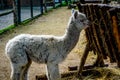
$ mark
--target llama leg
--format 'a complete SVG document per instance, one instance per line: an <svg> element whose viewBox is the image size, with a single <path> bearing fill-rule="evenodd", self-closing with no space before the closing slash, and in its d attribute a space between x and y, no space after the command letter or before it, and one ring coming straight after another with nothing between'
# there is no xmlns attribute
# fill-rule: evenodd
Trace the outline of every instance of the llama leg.
<svg viewBox="0 0 120 80"><path fill-rule="evenodd" d="M11 74L11 80L24 80L24 78L23 74L25 70L26 65L27 67L28 62L28 58L25 51L21 48L19 48L18 49L16 45L17 50L16 48L16 50L11 49L11 51L9 51L8 55L9 53L9 59L10 57L12 71ZM10 54L11 54L11 55L10 56Z"/></svg>
<svg viewBox="0 0 120 80"><path fill-rule="evenodd" d="M19 68L20 67L14 64L12 64L12 69L11 76L11 80L20 80L20 77L21 69Z"/></svg>
<svg viewBox="0 0 120 80"><path fill-rule="evenodd" d="M19 64L15 65L17 64L13 65L12 69L13 67L12 72L12 76L11 74L12 80L28 80L28 70L30 66L31 62L30 60L28 63L22 66L18 65Z"/></svg>
<svg viewBox="0 0 120 80"><path fill-rule="evenodd" d="M60 78L59 69L58 64L56 64L48 63L47 66L47 76L48 80L59 80Z"/></svg>
<svg viewBox="0 0 120 80"><path fill-rule="evenodd" d="M23 80L28 80L28 71L30 66L32 62L30 59L29 61L26 66L25 66L23 70L24 70L22 76L23 74L24 78Z"/></svg>
<svg viewBox="0 0 120 80"><path fill-rule="evenodd" d="M23 63L22 64L20 63L14 64L16 63L12 63L12 69L11 76L11 80L27 80L27 76L26 72L28 68L28 65L27 65Z"/></svg>

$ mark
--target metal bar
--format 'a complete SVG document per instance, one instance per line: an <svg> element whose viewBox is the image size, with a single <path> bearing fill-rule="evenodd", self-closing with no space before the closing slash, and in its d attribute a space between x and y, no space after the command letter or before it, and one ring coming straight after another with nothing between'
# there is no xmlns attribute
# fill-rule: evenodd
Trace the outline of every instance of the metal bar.
<svg viewBox="0 0 120 80"><path fill-rule="evenodd" d="M31 14L31 18L33 18L33 0L30 0L30 8Z"/></svg>
<svg viewBox="0 0 120 80"><path fill-rule="evenodd" d="M19 4L21 4L20 0L17 0L17 12L18 20L18 24L22 23L21 22L21 5Z"/></svg>
<svg viewBox="0 0 120 80"><path fill-rule="evenodd" d="M43 13L43 0L40 0L40 9L42 15Z"/></svg>

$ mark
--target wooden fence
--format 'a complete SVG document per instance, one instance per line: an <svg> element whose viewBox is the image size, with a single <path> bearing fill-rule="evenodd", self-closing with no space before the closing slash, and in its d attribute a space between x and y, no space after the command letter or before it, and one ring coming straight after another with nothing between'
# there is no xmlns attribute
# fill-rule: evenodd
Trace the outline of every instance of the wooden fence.
<svg viewBox="0 0 120 80"><path fill-rule="evenodd" d="M109 56L111 64L112 62L116 62L118 67L120 67L120 7L114 7L109 5L101 4L79 4L81 3L77 4L79 11L85 13L87 17L90 21L91 22L90 27L85 30L86 34L86 35L88 42L86 46L86 48L84 52L83 56L81 60L79 71L79 73L81 73L87 57L90 50L94 51L94 53L98 55L98 56L95 63L94 62L94 66L104 66L104 62L103 60L108 58Z"/></svg>
<svg viewBox="0 0 120 80"><path fill-rule="evenodd" d="M105 3L106 4L110 2L112 0L80 0L80 3L84 4L87 3Z"/></svg>

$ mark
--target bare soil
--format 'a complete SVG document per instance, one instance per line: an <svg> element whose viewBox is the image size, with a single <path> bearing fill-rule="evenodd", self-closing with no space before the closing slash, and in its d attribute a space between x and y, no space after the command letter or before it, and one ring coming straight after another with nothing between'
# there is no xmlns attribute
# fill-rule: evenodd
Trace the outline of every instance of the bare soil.
<svg viewBox="0 0 120 80"><path fill-rule="evenodd" d="M71 16L71 10L67 9L67 7L60 7L62 8L55 9L47 13L47 14L40 17L25 25L21 25L13 29L2 35L0 35L0 80L10 80L10 71L11 73L10 63L8 59L5 54L5 46L8 41L15 36L19 35L20 34L26 34L24 33L30 34L34 34L39 35L43 34L61 36L63 35L67 26L68 21L70 16ZM79 42L78 43L76 46L68 56L64 62L60 63L60 73L68 72L68 66L79 66L81 55L83 54L84 48L86 44L86 41L84 29L81 33ZM45 74L46 70L45 64L39 64L32 62L32 64L29 71L29 76L30 80L35 80L35 76ZM92 54L90 54L88 59L87 60L86 64L92 64L96 58L96 56ZM94 80L105 80L103 79L91 79ZM76 80L75 78L73 79L72 77L72 80ZM69 77L68 79L65 80L69 80ZM102 70L103 72L105 71L103 70ZM86 80L88 80L87 78Z"/></svg>

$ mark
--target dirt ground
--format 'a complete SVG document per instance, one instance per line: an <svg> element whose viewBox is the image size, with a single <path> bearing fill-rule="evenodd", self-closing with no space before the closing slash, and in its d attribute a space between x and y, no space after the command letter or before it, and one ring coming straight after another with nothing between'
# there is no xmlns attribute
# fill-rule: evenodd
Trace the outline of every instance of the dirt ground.
<svg viewBox="0 0 120 80"><path fill-rule="evenodd" d="M26 34L24 33L31 34L36 34L38 35L43 34L47 34L59 36L63 35L67 26L68 21L70 16L71 16L71 10L68 10L67 7L63 7L61 8L55 9L51 11L45 15L42 16L25 25L21 25L14 29L10 31L3 35L0 35L0 80L9 80L10 76L10 74L11 70L9 61L6 56L5 53L5 46L9 39L13 38L13 37L18 35L21 34ZM79 41L79 42L75 49L70 53L65 61L60 64L60 71L61 73L66 72L67 72L68 68L68 66L78 66L80 61L80 55L82 54L82 50L84 49L84 45L82 45L86 42L84 38L81 38L82 42ZM30 68L29 75L30 80L35 80L35 77L36 75L45 74L46 69L45 68L45 64L37 64L33 62ZM82 36L84 36L84 30L81 35ZM80 53L81 53L81 54L77 54ZM81 48L81 52L80 50Z"/></svg>

